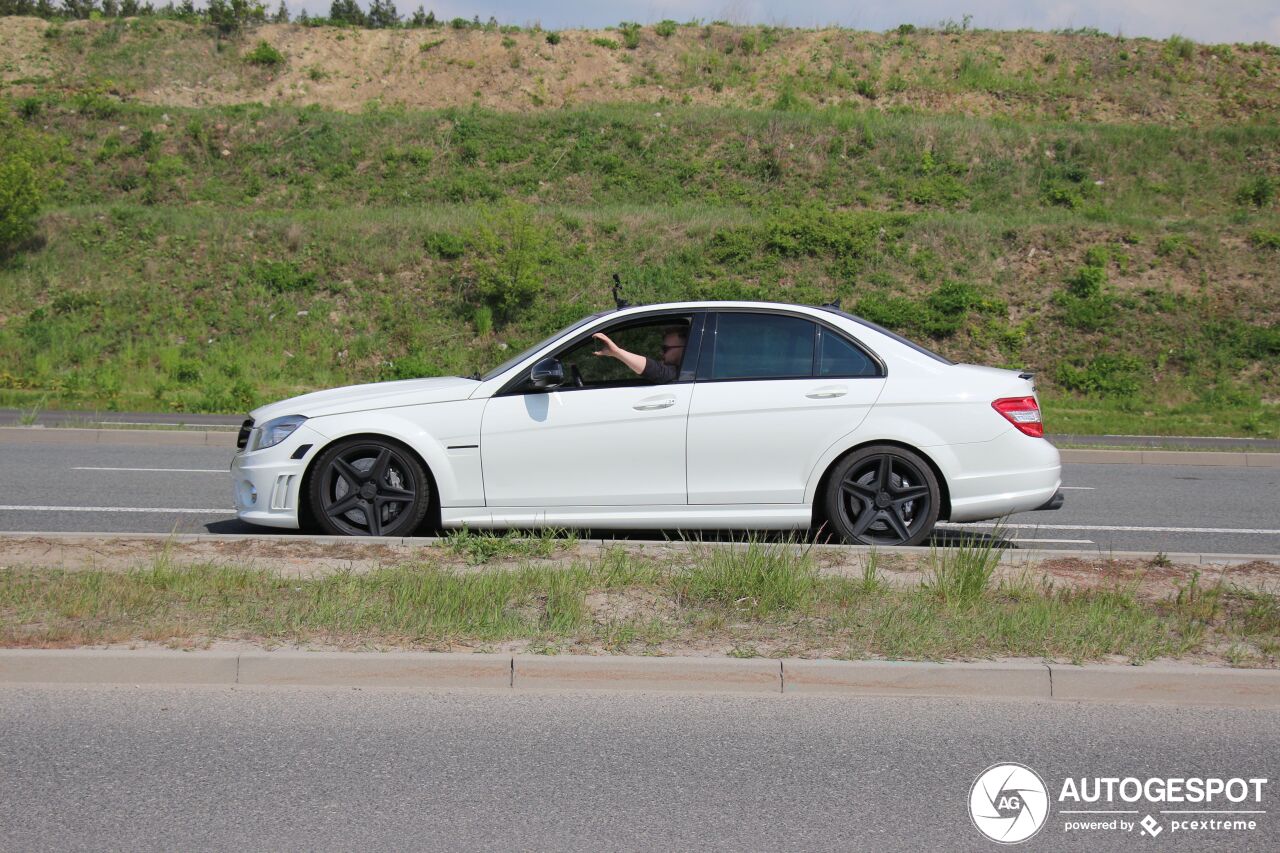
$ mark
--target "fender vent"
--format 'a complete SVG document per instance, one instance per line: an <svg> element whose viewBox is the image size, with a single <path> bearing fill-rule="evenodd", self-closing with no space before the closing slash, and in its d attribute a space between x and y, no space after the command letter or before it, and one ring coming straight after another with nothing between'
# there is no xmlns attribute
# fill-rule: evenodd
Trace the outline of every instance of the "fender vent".
<svg viewBox="0 0 1280 853"><path fill-rule="evenodd" d="M283 474L277 476L273 487L269 505L272 510L283 510L290 509L290 488L295 475L289 474Z"/></svg>

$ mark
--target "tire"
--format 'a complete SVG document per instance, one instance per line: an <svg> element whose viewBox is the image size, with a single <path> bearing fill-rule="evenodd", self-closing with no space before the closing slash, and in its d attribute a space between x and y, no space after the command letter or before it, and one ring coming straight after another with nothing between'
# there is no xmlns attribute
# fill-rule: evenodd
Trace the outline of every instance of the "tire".
<svg viewBox="0 0 1280 853"><path fill-rule="evenodd" d="M854 452L839 462L828 479L824 494L824 508L833 533L846 543L883 546L918 545L926 540L937 522L940 508L940 489L937 479L928 463L916 453L895 445L871 445Z"/></svg>
<svg viewBox="0 0 1280 853"><path fill-rule="evenodd" d="M404 446L390 440L374 438L357 438L338 442L323 451L316 461L308 488L309 509L316 526L327 534L357 536L410 536L425 519L431 504L431 482L422 466Z"/></svg>

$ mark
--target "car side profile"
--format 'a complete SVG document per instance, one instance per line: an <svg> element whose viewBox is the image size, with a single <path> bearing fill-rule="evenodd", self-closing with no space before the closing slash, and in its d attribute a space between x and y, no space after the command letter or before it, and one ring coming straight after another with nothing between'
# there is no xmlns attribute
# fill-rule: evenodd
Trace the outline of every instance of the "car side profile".
<svg viewBox="0 0 1280 853"><path fill-rule="evenodd" d="M954 363L880 327L835 308L744 301L678 303L621 308L584 318L477 378L443 377L358 385L307 394L256 409L241 430L231 473L237 515L248 523L281 528L315 527L330 534L404 536L427 527L650 529L806 529L820 523L851 544L912 545L925 541L938 521L967 522L1061 505L1059 452L1046 440L1030 373ZM599 332L623 349L661 360L673 333L686 342L668 381L656 384L613 358L600 357Z"/></svg>

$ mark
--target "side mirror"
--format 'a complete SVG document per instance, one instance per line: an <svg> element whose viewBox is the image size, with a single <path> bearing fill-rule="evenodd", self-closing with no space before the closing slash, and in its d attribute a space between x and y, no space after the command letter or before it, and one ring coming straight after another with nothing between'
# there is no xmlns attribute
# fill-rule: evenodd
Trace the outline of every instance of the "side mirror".
<svg viewBox="0 0 1280 853"><path fill-rule="evenodd" d="M564 383L565 377L563 365L558 359L549 357L539 361L531 369L529 383L529 387L536 390L550 390L558 387Z"/></svg>

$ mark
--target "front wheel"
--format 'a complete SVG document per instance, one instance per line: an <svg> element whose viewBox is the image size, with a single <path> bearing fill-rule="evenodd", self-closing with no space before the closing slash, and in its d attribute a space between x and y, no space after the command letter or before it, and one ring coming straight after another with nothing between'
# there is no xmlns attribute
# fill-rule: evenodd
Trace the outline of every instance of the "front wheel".
<svg viewBox="0 0 1280 853"><path fill-rule="evenodd" d="M403 446L388 440L374 439L352 439L336 443L321 454L310 479L309 498L311 512L320 528L328 534L359 536L398 536L411 534L426 516L430 503L429 481L421 465Z"/></svg>
<svg viewBox="0 0 1280 853"><path fill-rule="evenodd" d="M888 445L872 445L852 453L837 465L827 483L824 499L827 517L835 533L846 543L876 545L918 545L928 537L937 522L940 506L940 488L931 468L918 454L900 447Z"/></svg>

